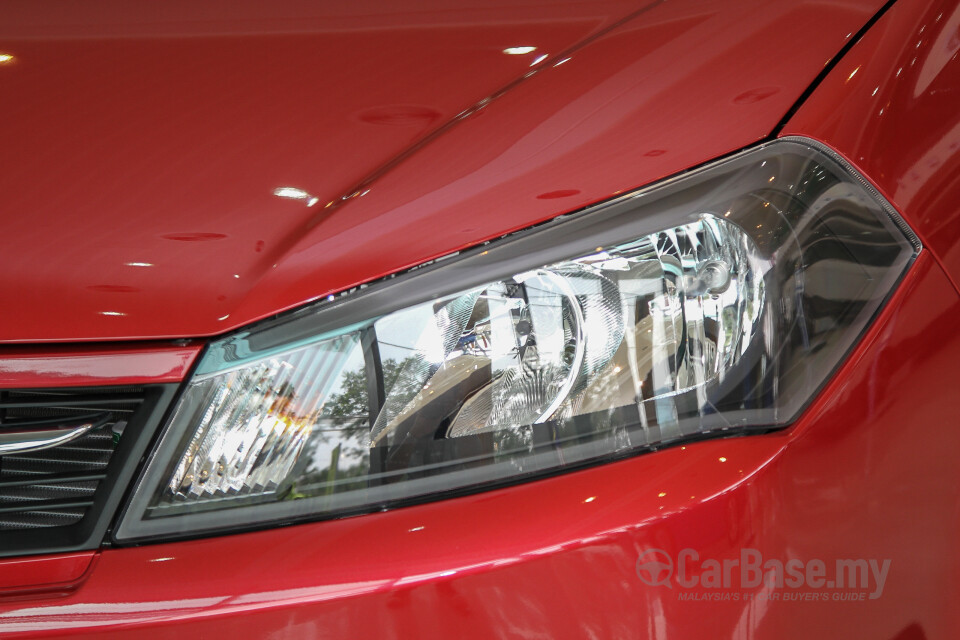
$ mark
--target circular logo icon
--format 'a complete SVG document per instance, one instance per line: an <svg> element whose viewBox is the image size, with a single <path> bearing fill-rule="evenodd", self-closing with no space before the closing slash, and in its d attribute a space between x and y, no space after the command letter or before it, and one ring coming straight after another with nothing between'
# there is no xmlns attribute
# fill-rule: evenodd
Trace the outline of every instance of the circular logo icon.
<svg viewBox="0 0 960 640"><path fill-rule="evenodd" d="M674 569L672 557L664 551L659 549L649 549L640 553L636 563L636 574L641 581L650 586L666 586L671 589L670 581Z"/></svg>

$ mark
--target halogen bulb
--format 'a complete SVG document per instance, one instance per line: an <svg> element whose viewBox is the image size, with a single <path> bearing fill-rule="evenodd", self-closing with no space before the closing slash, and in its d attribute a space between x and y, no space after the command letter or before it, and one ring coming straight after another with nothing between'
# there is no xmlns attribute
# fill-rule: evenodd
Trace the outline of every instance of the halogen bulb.
<svg viewBox="0 0 960 640"><path fill-rule="evenodd" d="M704 263L700 271L700 278L703 285L710 293L722 293L727 287L730 281L730 267L725 263L718 260L711 260Z"/></svg>

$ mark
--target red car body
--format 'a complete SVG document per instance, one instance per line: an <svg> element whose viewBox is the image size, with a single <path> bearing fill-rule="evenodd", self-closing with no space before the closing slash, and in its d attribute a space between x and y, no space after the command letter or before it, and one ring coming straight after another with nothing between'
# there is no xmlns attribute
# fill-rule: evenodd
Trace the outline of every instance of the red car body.
<svg viewBox="0 0 960 640"><path fill-rule="evenodd" d="M237 5L228 18L195 4L7 5L0 29L0 83L3 88L0 281L8 307L0 318L0 385L9 389L184 381L206 338L620 194L771 138L802 135L830 146L872 181L922 239L924 249L855 350L793 426L774 433L688 444L517 486L363 516L194 540L0 560L0 631L28 637L482 637L705 638L866 637L911 640L955 637L960 618L953 604L960 574L959 430L952 389L960 342L955 326L960 307L960 3L924 0L817 2L523 2L500 7L415 0L399 8L387 3ZM638 580L637 555L650 548L732 559L745 547L779 558L890 558L883 597L858 601L680 599L675 590ZM313 204L273 196L284 185L305 191ZM504 48L536 45L529 55L504 55Z"/></svg>

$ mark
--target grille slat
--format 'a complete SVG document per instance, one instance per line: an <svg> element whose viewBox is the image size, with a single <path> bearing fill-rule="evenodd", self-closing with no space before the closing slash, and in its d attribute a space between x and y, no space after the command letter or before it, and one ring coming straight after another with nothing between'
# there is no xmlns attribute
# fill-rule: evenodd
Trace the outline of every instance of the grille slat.
<svg viewBox="0 0 960 640"><path fill-rule="evenodd" d="M64 409L88 411L92 410L130 412L135 411L136 406L121 406L125 405L139 405L141 399L118 395L114 396L104 396L93 398L76 397L69 394L55 393L32 392L31 399L19 398L14 400L8 399L0 399L0 409L38 409L45 408Z"/></svg>
<svg viewBox="0 0 960 640"><path fill-rule="evenodd" d="M13 463L22 463L28 466L39 463L49 464L56 463L97 466L107 463L113 451L104 452L96 449L76 449L68 450L64 447L54 447L54 448L20 454L12 454L4 456L4 462Z"/></svg>
<svg viewBox="0 0 960 640"><path fill-rule="evenodd" d="M71 512L60 512L52 514L37 513L19 514L5 514L0 517L0 531L7 531L67 526L78 523L85 514L85 510Z"/></svg>
<svg viewBox="0 0 960 640"><path fill-rule="evenodd" d="M62 423L73 423L95 414L110 414L103 426L61 446L36 451L0 456L0 531L61 527L79 523L94 503L114 451L118 437L113 433L115 425L122 436L123 425L140 406L144 399L143 388L117 388L83 389L74 390L0 390L0 430L27 430Z"/></svg>
<svg viewBox="0 0 960 640"><path fill-rule="evenodd" d="M0 507L7 502L22 501L30 501L54 499L65 497L80 497L91 496L96 492L97 482L88 482L84 483L25 485L4 491L3 501L0 501Z"/></svg>
<svg viewBox="0 0 960 640"><path fill-rule="evenodd" d="M85 509L93 504L93 500L77 499L55 499L51 500L28 501L21 503L8 503L0 504L0 513L12 513L31 512L44 514L57 513L64 511L81 510ZM74 513L81 513L78 511L74 511Z"/></svg>
<svg viewBox="0 0 960 640"><path fill-rule="evenodd" d="M0 480L0 492L9 488L25 486L58 485L67 485L80 484L92 482L97 482L105 478L107 474L101 473L60 473L48 474L41 472L27 472L29 477L19 479L15 478Z"/></svg>
<svg viewBox="0 0 960 640"><path fill-rule="evenodd" d="M6 456L2 462L3 466L11 470L35 470L46 471L51 473L56 472L59 468L81 470L89 469L94 471L107 467L108 461L82 459L78 460L69 458L62 455L52 456L48 458L39 456L35 453L28 456Z"/></svg>

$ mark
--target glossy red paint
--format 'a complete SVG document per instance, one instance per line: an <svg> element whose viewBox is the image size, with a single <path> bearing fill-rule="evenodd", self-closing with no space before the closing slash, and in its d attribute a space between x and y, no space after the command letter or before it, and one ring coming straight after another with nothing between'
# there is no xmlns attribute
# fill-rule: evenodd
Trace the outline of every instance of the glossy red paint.
<svg viewBox="0 0 960 640"><path fill-rule="evenodd" d="M179 1L150 11L115 0L51 9L26 2L7 3L0 12L0 51L13 57L0 67L4 106L0 145L7 160L0 175L5 230L0 242L0 287L18 311L0 315L0 342L39 342L209 336L652 181L765 138L826 63L880 6L881 0L851 0L841 3L747 0L666 2L529 0L491 5L470 1L309 3L303 1L234 3L229 21L202 5ZM504 55L504 47L536 45L531 55ZM301 189L302 200L274 196L280 187Z"/></svg>
<svg viewBox="0 0 960 640"><path fill-rule="evenodd" d="M952 602L960 573L956 542L960 484L951 481L960 433L955 427L953 401L938 384L960 357L960 335L950 329L960 309L960 298L929 253L924 254L841 371L792 429L768 435L707 441L502 490L361 517L198 541L106 550L80 590L56 600L0 604L0 630L34 638L61 636L163 638L185 637L290 638L317 637L497 637L499 632L524 637L748 638L807 638L813 628L821 638L951 638L960 621ZM641 552L654 547L674 556L687 547L706 558L735 559L742 547L759 550L765 558L800 559L874 558L892 560L882 597L861 602L799 602L763 599L763 589L745 590L753 600L692 602L679 598L677 589L643 584L634 568ZM705 597L714 591L701 587L690 591Z"/></svg>
<svg viewBox="0 0 960 640"><path fill-rule="evenodd" d="M785 128L783 135L799 134L826 141L870 177L881 191L906 215L916 232L941 260L955 284L960 282L960 6L955 2L929 2L922 0L902 0L849 52Z"/></svg>
<svg viewBox="0 0 960 640"><path fill-rule="evenodd" d="M952 146L959 112L956 3L900 0L827 77L781 133L814 137L838 149L871 178L919 231L927 247L869 333L796 425L780 433L699 443L497 491L361 517L196 541L104 550L76 590L58 597L0 601L0 631L28 637L441 637L786 638L878 638L920 640L955 637L960 618L952 603L960 581L957 452L960 448L953 398L944 392L960 358L960 337L954 329L960 301L948 275L960 282L958 154ZM828 48L833 29L863 12L836 8L813 28L792 31L787 20L814 14L737 3L733 16L748 27L709 35L728 19L707 6L699 23L691 6L666 4L646 13L661 22L635 19L584 47L571 60L529 79L407 158L327 218L305 216L275 232L286 239L307 231L278 261L276 280L250 266L258 284L241 281L223 308L232 313L227 325L406 265L484 237L565 211L695 164L767 134L800 90L784 77L807 69L799 58L816 54L789 38L810 38ZM45 292L64 292L63 302L39 301L48 314L60 303L76 311L77 324L35 326L49 339L167 335L170 327L213 327L204 291L217 293L217 273L200 283L201 266L232 254L205 249L237 237L270 256L274 241L253 235L254 216L248 212L221 228L150 228L132 244L192 265L149 281L94 281L100 262L72 281L79 295L55 280L32 283ZM744 546L776 559L890 558L883 597L861 602L805 602L764 599L758 589L750 600L682 600L677 590L643 584L634 567L642 551L696 549L703 558L733 559ZM94 296L131 296L131 316L88 318ZM425 112L413 104L397 112L365 111L360 122L417 122ZM177 276L186 288L182 326L145 294L170 301ZM34 584L48 581L24 559L0 562L0 570ZM30 315L0 319L0 336L11 341L30 324ZM675 65L657 53L705 41ZM746 57L750 42L790 52L781 59L761 53ZM612 89L615 79L634 74L640 79L623 95ZM252 181L238 186L238 198L275 185ZM753 69L738 86L741 64L771 67L769 78ZM179 199L155 190L154 214ZM37 273L62 277L65 260ZM561 76L579 59L589 63L575 75ZM78 569L85 554L58 558ZM644 35L651 50L630 50ZM726 59L692 61L722 50ZM142 28L164 42L156 23ZM176 158L162 145L157 158Z"/></svg>
<svg viewBox="0 0 960 640"><path fill-rule="evenodd" d="M103 346L39 347L0 347L0 388L47 388L51 387L132 385L180 382L184 379L202 347L201 343L195 341L180 345L135 344Z"/></svg>
<svg viewBox="0 0 960 640"><path fill-rule="evenodd" d="M22 599L26 597L36 597L45 595L51 597L63 595L77 587L91 567L96 555L93 551L65 554L38 556L21 559L8 559L0 560L0 600Z"/></svg>

